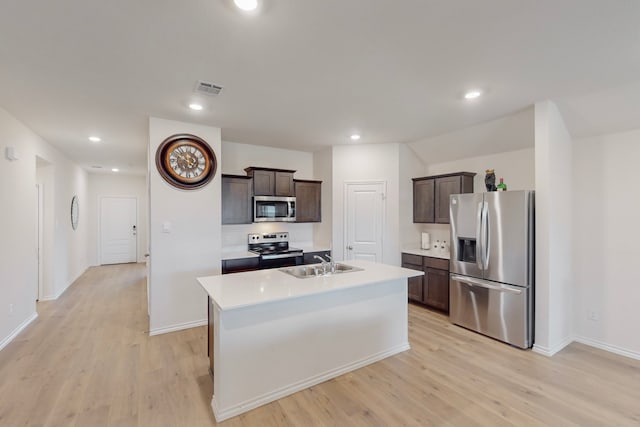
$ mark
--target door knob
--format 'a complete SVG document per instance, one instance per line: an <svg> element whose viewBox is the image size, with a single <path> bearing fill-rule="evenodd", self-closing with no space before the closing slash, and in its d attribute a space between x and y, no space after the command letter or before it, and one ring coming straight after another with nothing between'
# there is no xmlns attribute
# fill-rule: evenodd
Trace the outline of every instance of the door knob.
<svg viewBox="0 0 640 427"><path fill-rule="evenodd" d="M353 247L350 245L348 245L347 248L349 250L353 250Z"/></svg>

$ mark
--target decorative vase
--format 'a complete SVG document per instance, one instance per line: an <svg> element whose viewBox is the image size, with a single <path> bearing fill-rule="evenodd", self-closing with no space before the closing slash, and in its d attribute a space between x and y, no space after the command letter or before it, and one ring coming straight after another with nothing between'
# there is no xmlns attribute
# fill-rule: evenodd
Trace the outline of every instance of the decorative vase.
<svg viewBox="0 0 640 427"><path fill-rule="evenodd" d="M491 192L492 191L496 191L497 189L495 182L496 179L494 169L487 169L486 171L485 180L485 184L487 191Z"/></svg>

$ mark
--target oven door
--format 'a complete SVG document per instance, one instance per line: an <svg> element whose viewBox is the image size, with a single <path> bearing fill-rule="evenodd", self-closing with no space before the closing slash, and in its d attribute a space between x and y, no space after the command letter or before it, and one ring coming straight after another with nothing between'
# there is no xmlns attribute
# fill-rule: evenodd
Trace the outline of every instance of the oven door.
<svg viewBox="0 0 640 427"><path fill-rule="evenodd" d="M299 265L303 265L303 257L302 253L296 253L292 254L290 253L288 254L278 254L262 255L260 258L260 268L264 269L286 267Z"/></svg>
<svg viewBox="0 0 640 427"><path fill-rule="evenodd" d="M296 219L295 214L295 197L283 197L261 196L254 196L254 222L295 222Z"/></svg>

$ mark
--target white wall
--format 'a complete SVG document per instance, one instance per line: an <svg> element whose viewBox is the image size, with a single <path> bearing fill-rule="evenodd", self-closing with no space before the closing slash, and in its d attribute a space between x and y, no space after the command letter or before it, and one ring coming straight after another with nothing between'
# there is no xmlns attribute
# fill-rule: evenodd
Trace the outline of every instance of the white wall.
<svg viewBox="0 0 640 427"><path fill-rule="evenodd" d="M168 184L159 174L155 165L155 153L161 142L171 135L185 133L197 135L207 141L221 163L221 141L219 128L154 118L150 118L149 165L150 206L149 215L150 255L149 267L150 333L154 334L187 328L206 323L207 315L207 295L196 281L197 277L220 273L221 247L221 181L219 169L212 181L204 187L194 190L180 190ZM170 223L171 233L163 233L163 223Z"/></svg>
<svg viewBox="0 0 640 427"><path fill-rule="evenodd" d="M494 169L496 176L496 185L502 176L509 190L528 190L535 189L535 152L534 147L515 151L509 151L497 154L467 158L443 163L433 164L428 164L426 170L426 175L433 175L457 172L475 172L474 183L474 192L485 192L486 188L484 183L484 179L487 169Z"/></svg>
<svg viewBox="0 0 640 427"><path fill-rule="evenodd" d="M228 224L222 226L221 238L222 250L234 252L243 251L247 251L247 235L251 233L264 233L285 232L289 232L289 239L291 247L307 246L311 246L314 241L313 225L309 223L303 223L266 222L262 223L242 224Z"/></svg>
<svg viewBox="0 0 640 427"><path fill-rule="evenodd" d="M54 254L55 208L55 166L44 160L36 156L36 182L40 186L42 209L42 218L39 226L41 231L39 239L41 262L39 276L39 300L55 299L54 280L54 257L49 254Z"/></svg>
<svg viewBox="0 0 640 427"><path fill-rule="evenodd" d="M6 111L0 108L0 197L3 207L0 211L0 220L4 227L0 248L0 348L4 347L21 329L36 316L37 280L36 245L36 182L46 176L45 203L49 219L48 223L50 240L41 255L45 257L49 268L41 299L58 297L87 267L87 227L86 214L81 213L78 229L73 232L70 222L70 204L73 195L78 195L82 207L87 198L87 173L69 160ZM14 147L19 155L20 160L10 161L5 158L5 149L9 146ZM47 172L39 174L36 168L36 156L44 160L39 164L49 163Z"/></svg>
<svg viewBox="0 0 640 427"><path fill-rule="evenodd" d="M412 148L405 144L399 144L399 210L400 232L400 242L401 248L416 248L420 246L421 240L421 233L424 229L423 224L413 223L413 183L412 178L423 176L426 165L421 161Z"/></svg>
<svg viewBox="0 0 640 427"><path fill-rule="evenodd" d="M321 204L321 214L322 222L313 224L313 236L315 244L327 248L332 248L332 236L333 220L332 216L333 204L332 200L333 176L332 149L329 148L313 153L313 161L314 175L315 179L323 181L322 185Z"/></svg>
<svg viewBox="0 0 640 427"><path fill-rule="evenodd" d="M286 169L295 170L294 179L314 179L313 158L313 153L303 151L283 149L271 147L223 141L222 144L222 173L227 174L246 175L244 169L251 166L260 167Z"/></svg>
<svg viewBox="0 0 640 427"><path fill-rule="evenodd" d="M400 144L393 143L389 144L370 144L333 146L333 195L333 248L334 256L339 260L344 259L344 208L345 182L382 181L386 182L387 192L385 202L385 219L383 241L383 263L400 266L401 250L401 242L399 222L399 180Z"/></svg>
<svg viewBox="0 0 640 427"><path fill-rule="evenodd" d="M528 190L535 189L535 151L533 147L519 150L468 158L445 162L426 165L423 176L443 174L458 172L475 172L474 183L474 192L479 193L487 191L483 180L487 169L494 169L496 174L496 184L502 176L509 190ZM446 224L421 224L421 231L430 232L432 243L437 240L450 242L450 226ZM525 139L529 138L528 134Z"/></svg>
<svg viewBox="0 0 640 427"><path fill-rule="evenodd" d="M555 104L549 101L535 104L536 234L536 250L535 349L543 354L552 355L571 342L573 334L573 318L572 309L575 296L573 291L572 250L572 141L561 116Z"/></svg>
<svg viewBox="0 0 640 427"><path fill-rule="evenodd" d="M638 161L640 157L640 130L577 140L573 144L574 209L573 214L573 256L576 297L574 304L575 314L574 319L576 340L640 359L640 335L637 330L640 323L640 271L637 266L640 257L640 223L637 216L640 211L640 193L638 189ZM596 319L587 319L590 312L594 313Z"/></svg>
<svg viewBox="0 0 640 427"><path fill-rule="evenodd" d="M71 228L70 212L72 196L77 195L82 210L88 204L88 174L85 170L69 161L57 152L53 162L55 166L55 197L54 242L54 289L52 297L58 298L67 287L85 271L89 265L88 258L88 215L80 210L77 230Z"/></svg>
<svg viewBox="0 0 640 427"><path fill-rule="evenodd" d="M408 145L414 150L424 163L431 164L441 163L459 159L479 157L530 148L534 147L534 108L532 106L493 120L413 142Z"/></svg>
<svg viewBox="0 0 640 427"><path fill-rule="evenodd" d="M137 262L144 262L144 255L147 251L148 209L148 194L145 176L112 174L89 174L89 198L87 202L87 207L89 226L89 261L91 265L100 265L100 250L99 246L100 238L100 198L106 196L125 196L137 198Z"/></svg>
<svg viewBox="0 0 640 427"><path fill-rule="evenodd" d="M225 174L246 175L244 169L251 166L271 168L295 170L294 179L321 179L314 176L314 160L313 153L301 151L222 141L222 172ZM314 243L314 225L310 223L293 224L281 223L266 223L262 224L222 225L222 246L224 250L241 250L247 248L247 233L262 233L278 231L289 232L292 245L306 245ZM327 188L327 184L322 183L323 195Z"/></svg>

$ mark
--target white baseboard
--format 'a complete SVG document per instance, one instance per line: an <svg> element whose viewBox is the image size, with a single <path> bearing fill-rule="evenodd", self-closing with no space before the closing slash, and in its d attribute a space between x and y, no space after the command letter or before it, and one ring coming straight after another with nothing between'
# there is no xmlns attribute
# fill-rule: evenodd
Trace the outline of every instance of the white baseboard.
<svg viewBox="0 0 640 427"><path fill-rule="evenodd" d="M4 339L0 343L0 351L6 346L24 329L32 322L38 317L37 311L35 312L23 322L15 329Z"/></svg>
<svg viewBox="0 0 640 427"><path fill-rule="evenodd" d="M46 301L57 300L71 285L87 271L90 266L88 266L78 274L77 274L75 278L70 281L63 289L56 294L52 295L40 296L37 301Z"/></svg>
<svg viewBox="0 0 640 427"><path fill-rule="evenodd" d="M574 339L577 342L593 347L597 348L630 358L640 360L640 353L632 351L616 346L608 344L603 342L580 336L575 336Z"/></svg>
<svg viewBox="0 0 640 427"><path fill-rule="evenodd" d="M57 300L70 286L75 280L70 283L63 289L61 291L54 295L52 295L40 297L38 301L48 301Z"/></svg>
<svg viewBox="0 0 640 427"><path fill-rule="evenodd" d="M396 354L410 349L409 343L407 342L390 349L370 356L301 381L289 385L274 391L225 409L219 408L214 395L211 404L214 416L217 422L220 422L268 403L323 382L373 363Z"/></svg>
<svg viewBox="0 0 640 427"><path fill-rule="evenodd" d="M180 324L175 324L170 326L159 328L151 329L148 334L151 336L163 334L178 331L195 327L203 326L208 324L208 319L199 320L195 321L187 322Z"/></svg>
<svg viewBox="0 0 640 427"><path fill-rule="evenodd" d="M563 349L574 341L574 337L567 337L559 344L551 348L545 347L535 344L533 346L532 351L543 355L549 357L551 357Z"/></svg>
<svg viewBox="0 0 640 427"><path fill-rule="evenodd" d="M574 336L564 340L561 344L551 349L534 344L533 349L534 352L550 357L558 352L574 341L596 348L607 351L612 353L631 358L636 360L640 360L640 353L609 344L596 340L581 336Z"/></svg>

